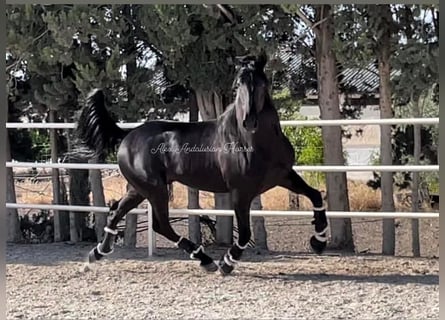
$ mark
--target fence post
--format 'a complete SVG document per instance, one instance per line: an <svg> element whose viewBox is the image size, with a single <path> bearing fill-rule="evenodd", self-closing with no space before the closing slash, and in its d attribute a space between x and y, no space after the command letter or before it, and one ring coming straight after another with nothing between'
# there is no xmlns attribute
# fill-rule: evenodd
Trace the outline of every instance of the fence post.
<svg viewBox="0 0 445 320"><path fill-rule="evenodd" d="M100 169L89 169L89 178L93 200L93 206L106 206L102 178L102 174ZM94 227L98 243L103 240L104 229L105 225L106 227L108 214L101 212L95 212L94 215L95 222ZM90 163L101 163L100 159L97 157L88 161Z"/></svg>
<svg viewBox="0 0 445 320"><path fill-rule="evenodd" d="M200 219L200 215L189 215L188 220L189 239L193 242L197 244L202 244L202 237ZM188 204L187 209L200 209L199 204L199 191L200 190L188 187Z"/></svg>
<svg viewBox="0 0 445 320"><path fill-rule="evenodd" d="M260 250L268 251L267 238L267 231L265 225L265 218L261 216L251 217L253 229L253 234L255 243L255 247ZM251 210L262 210L261 195L254 198L251 204Z"/></svg>
<svg viewBox="0 0 445 320"><path fill-rule="evenodd" d="M151 205L149 201L147 201L147 232L148 252L148 257L152 257L155 252L156 248L156 235L154 231L153 230L153 222L152 209Z"/></svg>
<svg viewBox="0 0 445 320"><path fill-rule="evenodd" d="M124 241L124 246L127 247L132 248L136 247L137 241L137 225L138 215L134 214L127 214L125 218L125 222Z"/></svg>
<svg viewBox="0 0 445 320"><path fill-rule="evenodd" d="M70 239L68 227L69 221L68 215L66 212L62 212L58 210L53 210L54 220L54 241L58 242ZM59 169L53 168L51 169L52 175L52 187L53 199L52 203L57 205L62 203L60 194L61 186L60 182ZM56 163L58 162L58 149L57 140L56 129L50 129L49 132L50 136L51 158L51 162ZM55 110L49 109L49 123L55 123L56 117Z"/></svg>
<svg viewBox="0 0 445 320"><path fill-rule="evenodd" d="M137 229L138 215L136 214L128 214L125 216L125 220L124 241L124 246L132 248L136 247L137 241ZM127 187L127 191L129 187L129 185L128 184Z"/></svg>
<svg viewBox="0 0 445 320"><path fill-rule="evenodd" d="M14 242L19 242L22 238L22 234L21 234L19 217L17 209L7 209L7 223L8 233L7 241ZM14 178L13 168L7 168L7 181L6 200L7 202L16 203L16 196ZM7 161L11 161L11 154L9 136L7 133L6 142L6 157Z"/></svg>

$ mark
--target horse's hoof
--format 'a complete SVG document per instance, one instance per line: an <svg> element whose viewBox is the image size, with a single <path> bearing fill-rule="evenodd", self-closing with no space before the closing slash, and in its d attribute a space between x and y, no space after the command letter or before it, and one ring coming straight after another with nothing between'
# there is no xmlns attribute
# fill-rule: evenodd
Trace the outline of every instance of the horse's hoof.
<svg viewBox="0 0 445 320"><path fill-rule="evenodd" d="M97 247L95 247L89 252L88 257L88 263L94 263L94 262L99 260L103 258L103 255L98 252Z"/></svg>
<svg viewBox="0 0 445 320"><path fill-rule="evenodd" d="M218 269L218 265L214 262L212 261L211 263L203 265L201 262L200 266L205 272L212 273L216 272Z"/></svg>
<svg viewBox="0 0 445 320"><path fill-rule="evenodd" d="M317 254L322 254L326 247L326 242L322 242L316 239L315 236L312 236L310 239L310 244L313 251Z"/></svg>
<svg viewBox="0 0 445 320"><path fill-rule="evenodd" d="M229 275L234 269L234 266L232 265L228 265L226 262L225 264L224 257L219 263L219 270L222 275L225 276Z"/></svg>
<svg viewBox="0 0 445 320"><path fill-rule="evenodd" d="M222 263L224 264L220 265L220 269L219 267L220 273L224 276L226 276L230 274L234 269L234 267L232 266L226 265L228 264Z"/></svg>
<svg viewBox="0 0 445 320"><path fill-rule="evenodd" d="M92 271L91 264L88 262L84 262L86 263L83 263L80 269L80 272L85 273L90 272L88 271Z"/></svg>

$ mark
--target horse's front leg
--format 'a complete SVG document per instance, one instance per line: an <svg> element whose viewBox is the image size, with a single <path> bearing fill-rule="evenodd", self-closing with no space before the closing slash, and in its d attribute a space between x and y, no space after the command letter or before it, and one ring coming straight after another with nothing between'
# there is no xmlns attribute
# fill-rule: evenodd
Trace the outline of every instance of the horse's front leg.
<svg viewBox="0 0 445 320"><path fill-rule="evenodd" d="M91 263L102 258L107 255L111 254L113 250L115 239L117 235L117 225L128 212L139 205L145 198L137 192L132 186L128 186L128 190L126 196L120 199L115 210L115 205L111 208L114 212L112 218L108 221L107 225L104 229L105 234L103 241L90 251L87 261Z"/></svg>
<svg viewBox="0 0 445 320"><path fill-rule="evenodd" d="M314 217L312 223L315 227L315 233L310 240L310 245L315 252L319 254L323 252L326 247L327 239L328 223L321 193L317 190L309 186L295 171L291 170L279 185L295 193L304 195L309 198L313 205Z"/></svg>
<svg viewBox="0 0 445 320"><path fill-rule="evenodd" d="M240 259L244 251L247 247L249 241L251 237L250 220L250 205L253 198L252 196L244 194L235 190L232 194L232 198L233 204L238 226L238 239L235 244L231 246L221 259L219 266L220 266L220 270L223 275L226 275L232 272L236 264Z"/></svg>

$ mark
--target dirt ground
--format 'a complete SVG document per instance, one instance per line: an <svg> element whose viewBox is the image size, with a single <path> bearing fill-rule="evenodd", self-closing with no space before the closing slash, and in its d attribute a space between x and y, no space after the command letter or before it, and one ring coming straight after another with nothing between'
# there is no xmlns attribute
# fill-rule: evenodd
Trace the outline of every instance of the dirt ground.
<svg viewBox="0 0 445 320"><path fill-rule="evenodd" d="M288 252L292 254L301 253L311 253L308 241L314 230L310 218L280 218L266 217L265 220L266 225L268 246L270 251L284 253ZM353 234L356 253L381 254L382 240L382 219L352 219ZM421 257L434 258L439 258L439 223L438 219L423 219L419 221L420 228L420 241ZM396 249L395 256L408 257L412 256L411 220L407 219L396 219ZM174 245L160 236L156 236L157 246L172 248ZM173 226L182 235L188 235L188 229L185 223L178 223ZM138 246L147 246L147 237L145 232L138 233ZM203 233L209 234L207 227L202 227ZM146 221L145 217L140 216L139 221Z"/></svg>
<svg viewBox="0 0 445 320"><path fill-rule="evenodd" d="M56 244L8 245L7 252L7 319L120 319L136 320L141 319L375 319L439 319L439 275L438 242L439 228L437 219L421 220L421 258L411 258L410 220L398 220L396 257L381 257L381 222L368 219L353 219L353 225L356 253L347 256L329 250L323 257L311 254L307 244L313 229L309 219L293 218L266 218L269 252L265 253L250 247L231 276L223 277L218 273L208 274L201 271L198 264L163 238L158 235L156 254L151 258L147 257L146 232L138 233L138 248L132 249L117 247L114 254L93 265L91 272L84 272L83 268L86 255L95 244ZM205 249L215 260L219 259L226 249L209 246ZM173 226L181 235L187 235L187 225L179 223Z"/></svg>
<svg viewBox="0 0 445 320"><path fill-rule="evenodd" d="M307 252L307 241L313 231L309 218L297 218L265 217L268 236L269 249L276 251ZM382 231L382 219L357 219L353 218L352 223L356 252L381 253ZM349 181L349 198L352 211L380 211L380 191L375 191L367 187L364 183ZM29 179L17 183L17 202L26 203L51 203L51 182L32 183ZM439 219L420 219L420 241L422 257L439 257ZM407 219L396 219L396 256L411 256L411 221ZM275 188L261 195L263 210L289 210L289 192L282 188ZM104 172L104 190L107 203L113 199L119 199L125 192L126 184L123 178L115 172ZM170 208L187 208L187 189L182 184L174 183L174 199L170 204ZM206 192L200 192L200 205L202 209L213 208L213 194ZM410 203L396 201L397 211L411 211ZM300 197L301 210L309 210L313 207L306 198ZM187 235L187 226L179 223L175 226L182 235ZM141 233L138 240L139 246L147 246L146 235ZM171 244L159 238L159 246L171 247ZM22 215L36 210L20 210ZM145 217L139 216L140 221L145 221ZM316 186L322 190L324 186Z"/></svg>
<svg viewBox="0 0 445 320"><path fill-rule="evenodd" d="M7 319L225 319L439 319L439 260L432 258L419 258L385 257L373 255L356 255L350 256L330 254L321 256L275 252L265 255L258 255L251 248L231 276L223 277L218 273L208 274L201 271L196 261L190 261L185 254L176 249L159 249L155 257L147 259L146 248L126 249L117 247L113 255L95 264L91 271L85 273L82 268L87 253L92 244L36 244L32 245L8 245L7 250ZM224 249L208 248L207 252L215 258L220 257Z"/></svg>
<svg viewBox="0 0 445 320"><path fill-rule="evenodd" d="M352 219L355 247L355 253L347 255L328 250L325 255L319 257L309 252L308 241L314 230L309 218L291 218L265 217L268 238L269 252L265 253L250 247L232 275L223 278L219 273L207 274L201 271L196 261L191 261L186 254L174 248L173 244L158 235L156 256L147 258L147 237L145 231L138 234L137 248L132 249L117 247L115 253L95 265L91 272L82 271L87 253L95 245L90 243L70 244L66 243L7 245L7 319L130 319L365 319L439 319L439 223L438 219L420 219L421 258L411 258L411 222L407 219L396 219L396 257L381 256L382 219ZM378 193L363 189L350 195L355 210L378 210ZM264 210L286 210L288 194L279 189L263 196ZM120 197L126 185L113 182L106 185L107 199ZM172 204L174 208L184 208L184 189L179 189ZM25 190L33 186L21 185L20 202L37 203ZM216 261L226 249L210 246L205 249ZM182 235L187 235L188 230L184 222L174 224L174 228ZM201 203L203 208L211 207L212 201L208 194L202 194ZM43 190L41 185L37 184L42 202L47 203L47 189ZM146 218L140 215L139 219L142 223Z"/></svg>

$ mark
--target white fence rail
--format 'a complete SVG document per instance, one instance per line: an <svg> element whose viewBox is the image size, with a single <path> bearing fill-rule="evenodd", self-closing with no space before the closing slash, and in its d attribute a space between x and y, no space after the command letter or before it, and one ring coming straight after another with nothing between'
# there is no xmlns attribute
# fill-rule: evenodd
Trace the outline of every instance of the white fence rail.
<svg viewBox="0 0 445 320"><path fill-rule="evenodd" d="M376 119L359 119L319 120L286 120L280 121L281 126L331 126L354 125L394 125L409 124L434 125L439 124L439 117L433 117L431 118L408 118ZM76 127L76 123L32 123L10 122L5 124L7 129L73 129ZM117 123L118 126L124 129L132 129L144 123L144 122L130 122L128 123Z"/></svg>
<svg viewBox="0 0 445 320"><path fill-rule="evenodd" d="M400 218L400 214L403 214L403 218L421 219L424 218L439 218L439 212L367 212L361 211L355 212L331 211L327 211L326 214L328 218ZM19 208L26 209L53 210L87 212L99 212L106 213L110 212L109 207L81 206L63 205L26 204L6 203L6 208L19 209ZM172 217L192 215L202 215L204 214L214 216L234 216L233 210L196 209L169 209L169 212ZM289 211L267 210L251 210L251 216L278 217L313 217L313 211ZM142 215L147 213L148 209L134 209L129 213Z"/></svg>
<svg viewBox="0 0 445 320"><path fill-rule="evenodd" d="M399 165L387 166L379 165L375 166L369 165L335 166L321 165L313 166L293 166L294 171L331 172L360 172L369 171L392 172L405 172L410 171L414 172L435 171L439 171L439 165ZM118 164L102 164L80 163L61 163L39 162L6 162L6 167L43 168L76 169L104 169L115 170L119 169Z"/></svg>
<svg viewBox="0 0 445 320"><path fill-rule="evenodd" d="M301 120L281 121L281 126L331 126L354 125L391 125L410 124L435 125L439 124L439 118L406 118L404 119L378 119L344 120ZM294 170L299 171L338 172L369 171L404 172L409 171L414 172L439 171L439 165L417 165L395 166L326 166L293 166ZM434 212L339 212L330 211L326 214L330 218L438 218L440 213ZM117 164L66 163L53 163L19 162L6 162L6 167L48 168L79 169L119 169ZM58 205L26 204L6 203L6 208L19 208L49 210L79 211L86 212L109 212L109 207ZM76 123L6 123L6 129L75 129ZM233 210L171 209L170 214L175 215L197 215L206 214L216 216L234 216ZM267 216L271 217L286 216L312 217L313 211L280 211L252 210L252 216ZM148 253L151 257L155 242L151 225L151 210L149 205L149 209L134 209L130 213L139 214L147 214L149 223L148 232ZM144 123L117 123L121 128L128 129L134 128Z"/></svg>

